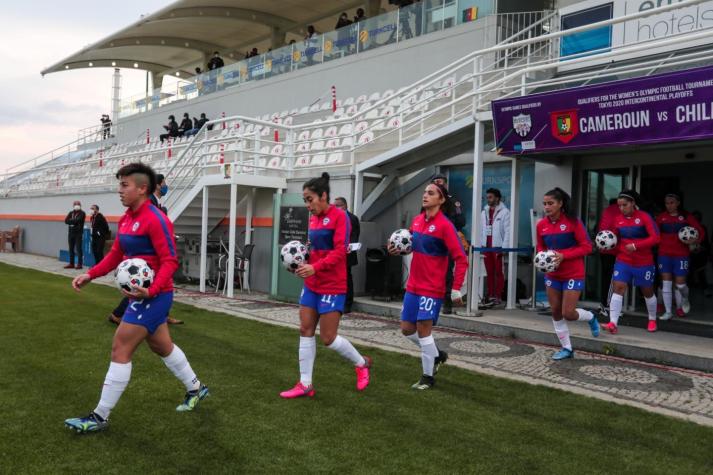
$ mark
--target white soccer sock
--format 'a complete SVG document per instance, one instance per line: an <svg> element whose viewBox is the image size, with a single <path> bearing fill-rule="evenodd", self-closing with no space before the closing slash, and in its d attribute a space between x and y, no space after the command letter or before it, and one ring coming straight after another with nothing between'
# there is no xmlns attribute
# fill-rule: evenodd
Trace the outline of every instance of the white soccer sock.
<svg viewBox="0 0 713 475"><path fill-rule="evenodd" d="M367 363L365 360L351 343L347 339L337 335L334 341L329 345L327 347L335 351L343 357L354 363L357 366L363 366Z"/></svg>
<svg viewBox="0 0 713 475"><path fill-rule="evenodd" d="M689 297L689 290L687 284L676 284L676 299L677 309L682 307L683 300L687 300Z"/></svg>
<svg viewBox="0 0 713 475"><path fill-rule="evenodd" d="M623 303L623 296L615 293L613 293L610 300L610 309L609 314L610 318L610 322L618 326L618 321L621 314Z"/></svg>
<svg viewBox="0 0 713 475"><path fill-rule="evenodd" d="M570 334L566 320L563 318L562 320L558 321L553 320L555 332L559 339L562 347L571 351L572 347L570 339Z"/></svg>
<svg viewBox="0 0 713 475"><path fill-rule="evenodd" d="M104 419L108 418L111 411L116 405L122 394L127 386L131 376L132 364L131 362L123 364L119 363L111 362L107 372L102 390L100 400L94 412Z"/></svg>
<svg viewBox="0 0 713 475"><path fill-rule="evenodd" d="M662 281L662 293L663 301L666 313L672 313L672 298L673 290L672 292L673 285L673 281ZM678 294L677 296L677 304L678 302Z"/></svg>
<svg viewBox="0 0 713 475"><path fill-rule="evenodd" d="M200 382L195 373L192 369L184 353L175 343L173 350L168 356L161 358L167 367L185 386L187 391L193 391L200 388Z"/></svg>
<svg viewBox="0 0 713 475"><path fill-rule="evenodd" d="M651 322L656 320L657 306L657 299L655 294L650 297L645 299L648 314L648 318Z"/></svg>
<svg viewBox="0 0 713 475"><path fill-rule="evenodd" d="M594 318L594 314L591 311L579 308L575 309L578 315L578 321L584 321L588 322L592 320Z"/></svg>
<svg viewBox="0 0 713 475"><path fill-rule="evenodd" d="M420 344L419 337L417 332L415 332L409 335L404 335L405 337L406 338L411 341L415 344L420 347L421 346Z"/></svg>
<svg viewBox="0 0 713 475"><path fill-rule="evenodd" d="M310 386L312 383L313 368L316 355L316 341L314 336L310 337L302 337L301 335L299 343L299 352L300 382L305 386Z"/></svg>
<svg viewBox="0 0 713 475"><path fill-rule="evenodd" d="M422 360L423 374L430 376L433 376L435 359L438 355L438 350L436 346L435 341L432 335L423 338L419 338L419 343L421 347L421 356Z"/></svg>

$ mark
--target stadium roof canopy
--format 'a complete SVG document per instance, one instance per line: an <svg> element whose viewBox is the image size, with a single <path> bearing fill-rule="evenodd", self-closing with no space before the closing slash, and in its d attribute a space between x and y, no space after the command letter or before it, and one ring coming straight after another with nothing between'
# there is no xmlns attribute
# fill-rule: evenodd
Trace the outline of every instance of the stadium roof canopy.
<svg viewBox="0 0 713 475"><path fill-rule="evenodd" d="M205 64L214 51L219 51L226 64L241 60L247 50L258 46L260 54L270 48L281 47L291 39L303 39L307 25L313 24L319 32L332 31L340 13L347 10L351 17L356 7L379 7L380 1L368 0L179 0L156 12L145 16L136 22L88 46L40 72L42 75L72 69L96 67L117 67L143 69L159 75L178 73L184 77L193 75L195 67Z"/></svg>

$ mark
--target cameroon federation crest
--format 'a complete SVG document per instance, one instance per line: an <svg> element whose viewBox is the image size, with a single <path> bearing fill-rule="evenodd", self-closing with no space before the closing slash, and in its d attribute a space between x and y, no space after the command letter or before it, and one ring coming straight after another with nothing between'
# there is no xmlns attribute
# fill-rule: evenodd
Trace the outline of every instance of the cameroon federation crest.
<svg viewBox="0 0 713 475"><path fill-rule="evenodd" d="M550 113L551 125L551 132L554 138L566 144L568 143L577 136L579 132L577 118L577 112L576 108L571 110L567 110L552 112Z"/></svg>
<svg viewBox="0 0 713 475"><path fill-rule="evenodd" d="M519 136L524 137L530 132L532 125L531 115L520 114L513 117L513 128Z"/></svg>

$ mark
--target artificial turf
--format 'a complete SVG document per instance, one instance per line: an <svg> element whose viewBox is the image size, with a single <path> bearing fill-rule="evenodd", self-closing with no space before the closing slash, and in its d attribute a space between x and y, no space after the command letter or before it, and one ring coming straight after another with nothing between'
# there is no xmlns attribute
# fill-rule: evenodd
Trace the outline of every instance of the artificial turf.
<svg viewBox="0 0 713 475"><path fill-rule="evenodd" d="M372 383L364 393L356 393L354 372L342 358L319 345L315 372L316 398L282 401L277 394L297 380L297 331L176 304L172 314L188 323L171 329L175 342L182 347L200 378L211 387L211 395L192 413L175 413L185 389L144 344L134 357L131 382L111 417L108 431L80 436L62 427L64 418L86 415L96 404L108 364L114 328L104 318L121 297L115 289L91 284L80 295L71 290L67 278L0 264L0 416L0 473L196 473L313 472L402 473L587 473L696 474L713 473L713 429L632 408L547 388L477 374L453 367L443 367L434 390L419 392L408 389L420 373L420 359L370 348L362 350L374 358Z"/></svg>

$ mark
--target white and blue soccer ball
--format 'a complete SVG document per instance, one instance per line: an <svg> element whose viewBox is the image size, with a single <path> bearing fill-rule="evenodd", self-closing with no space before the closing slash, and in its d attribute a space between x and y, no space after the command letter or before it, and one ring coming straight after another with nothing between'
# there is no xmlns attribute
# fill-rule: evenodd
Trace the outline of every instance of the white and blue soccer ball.
<svg viewBox="0 0 713 475"><path fill-rule="evenodd" d="M295 272L300 265L306 264L309 258L309 253L307 247L299 241L293 240L283 246L280 253L280 259L283 266L290 272Z"/></svg>
<svg viewBox="0 0 713 475"><path fill-rule="evenodd" d="M617 236L612 231L608 230L601 230L596 234L595 241L596 245L599 250L611 250L615 248L618 242Z"/></svg>
<svg viewBox="0 0 713 475"><path fill-rule="evenodd" d="M115 282L118 288L130 292L135 287L149 288L153 282L154 277L154 273L145 260L138 258L130 258L121 262L115 271Z"/></svg>
<svg viewBox="0 0 713 475"><path fill-rule="evenodd" d="M696 242L699 238L699 234L697 229L691 226L685 226L679 230L678 234L679 240L686 244L692 244Z"/></svg>
<svg viewBox="0 0 713 475"><path fill-rule="evenodd" d="M399 254L404 255L410 254L412 251L412 236L408 229L399 229L394 231L389 238L389 243L393 248L397 250Z"/></svg>
<svg viewBox="0 0 713 475"><path fill-rule="evenodd" d="M557 269L558 265L555 258L555 252L550 250L545 251L541 251L536 254L534 260L534 264L537 269L541 272L548 273L553 272Z"/></svg>

